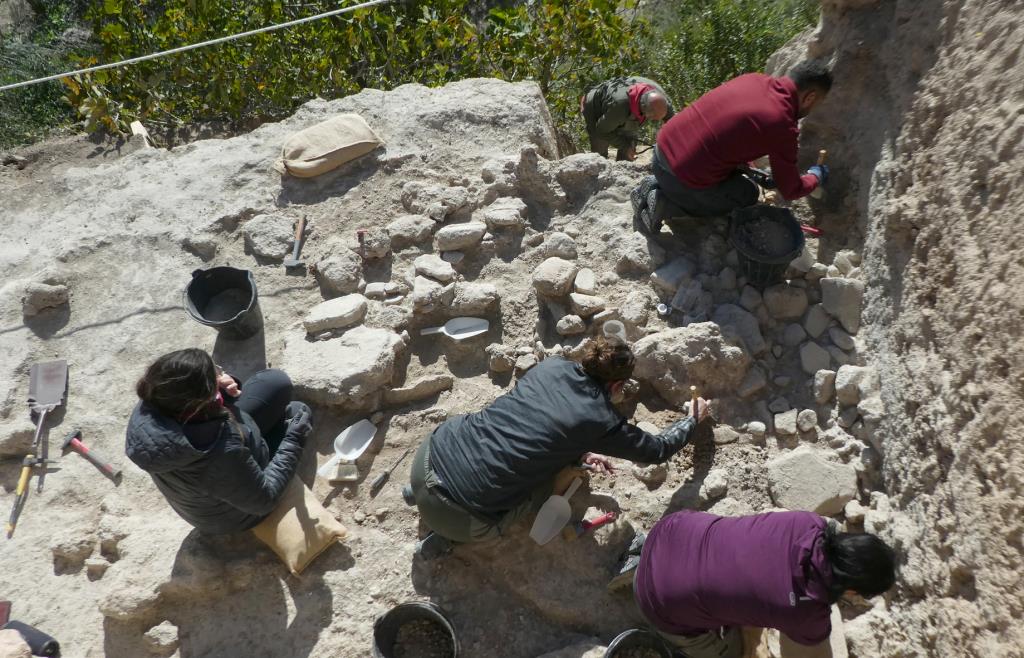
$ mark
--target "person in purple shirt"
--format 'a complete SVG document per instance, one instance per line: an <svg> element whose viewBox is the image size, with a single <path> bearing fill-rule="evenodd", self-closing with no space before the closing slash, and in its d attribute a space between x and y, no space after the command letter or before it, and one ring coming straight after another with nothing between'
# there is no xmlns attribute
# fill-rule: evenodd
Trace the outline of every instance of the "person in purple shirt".
<svg viewBox="0 0 1024 658"><path fill-rule="evenodd" d="M723 517L698 511L681 511L662 518L645 538L637 536L609 589L633 583L634 595L641 613L663 638L683 650L687 658L739 658L743 652L741 626L775 628L802 645L817 645L827 640L831 632L830 606L850 591L868 598L886 592L895 582L895 558L892 549L874 535L837 532L833 524L814 513L797 511L768 513L741 517Z"/></svg>

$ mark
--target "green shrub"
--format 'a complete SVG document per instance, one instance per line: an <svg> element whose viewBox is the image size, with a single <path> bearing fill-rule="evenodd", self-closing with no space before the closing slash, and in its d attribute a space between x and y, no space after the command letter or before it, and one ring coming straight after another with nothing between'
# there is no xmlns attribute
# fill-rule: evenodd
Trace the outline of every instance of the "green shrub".
<svg viewBox="0 0 1024 658"><path fill-rule="evenodd" d="M345 95L366 87L388 89L411 81L432 86L467 77L492 76L510 80L537 79L559 123L566 124L576 112L578 95L600 77L622 73L635 61L645 24L637 18L633 1L595 0L533 1L492 9L476 21L467 18L481 3L467 0L435 0L384 5L118 69L99 72L68 84L69 101L78 107L90 128L124 129L134 118L165 128L186 123L215 120L245 125L289 115L299 104L315 96L330 98ZM322 0L297 4L273 0L165 0L161 3L97 0L89 16L102 49L97 56L83 61L82 65L132 57L307 16L338 7L337 2Z"/></svg>

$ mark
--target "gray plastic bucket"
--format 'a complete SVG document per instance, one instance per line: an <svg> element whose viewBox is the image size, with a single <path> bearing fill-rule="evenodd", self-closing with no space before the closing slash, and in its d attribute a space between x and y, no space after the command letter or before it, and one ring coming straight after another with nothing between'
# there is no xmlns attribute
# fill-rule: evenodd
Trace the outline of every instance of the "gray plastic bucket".
<svg viewBox="0 0 1024 658"><path fill-rule="evenodd" d="M215 328L223 338L234 340L244 340L258 333L262 327L262 316L258 303L257 287L251 271L224 266L193 271L191 280L184 292L184 305L190 316L201 324Z"/></svg>
<svg viewBox="0 0 1024 658"><path fill-rule="evenodd" d="M730 242L737 252L740 272L752 285L762 289L781 281L790 263L802 253L805 242L803 232L798 221L789 209L771 205L759 204L754 206L734 210L731 216L729 235ZM785 246L776 253L765 253L745 239L741 230L745 224L758 220L767 220L781 227L785 234Z"/></svg>
<svg viewBox="0 0 1024 658"><path fill-rule="evenodd" d="M444 610L432 602L407 602L397 606L375 621L373 629L373 658L394 658L395 654L394 650L399 628L406 623L419 620L424 620L433 622L444 629L451 643L451 658L458 658L460 648L454 627Z"/></svg>

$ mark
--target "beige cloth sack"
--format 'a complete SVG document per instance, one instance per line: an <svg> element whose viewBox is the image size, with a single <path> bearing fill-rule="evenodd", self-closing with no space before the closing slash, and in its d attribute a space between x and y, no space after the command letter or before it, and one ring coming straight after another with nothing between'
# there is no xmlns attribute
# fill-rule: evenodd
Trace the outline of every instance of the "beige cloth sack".
<svg viewBox="0 0 1024 658"><path fill-rule="evenodd" d="M252 530L254 534L277 554L293 574L298 575L320 554L334 543L345 538L348 533L345 527L327 511L298 477L293 477L277 506L271 514Z"/></svg>
<svg viewBox="0 0 1024 658"><path fill-rule="evenodd" d="M281 173L303 178L314 177L327 172L369 153L384 143L358 114L342 114L293 134L285 142L280 160L275 163L275 169Z"/></svg>

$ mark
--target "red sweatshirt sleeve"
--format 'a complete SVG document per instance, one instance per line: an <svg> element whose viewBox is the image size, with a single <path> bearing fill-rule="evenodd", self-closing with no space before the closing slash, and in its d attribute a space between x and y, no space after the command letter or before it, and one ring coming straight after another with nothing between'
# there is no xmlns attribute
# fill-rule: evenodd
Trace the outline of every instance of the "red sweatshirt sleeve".
<svg viewBox="0 0 1024 658"><path fill-rule="evenodd" d="M811 174L800 175L797 165L798 147L798 132L794 130L787 134L785 140L777 143L769 154L772 175L779 191L786 200L793 200L806 196L818 186L818 178Z"/></svg>

